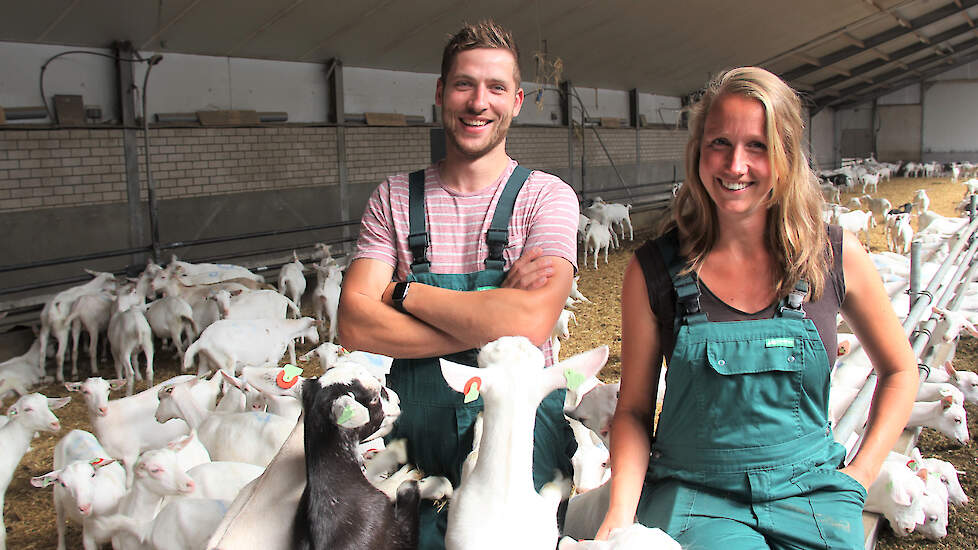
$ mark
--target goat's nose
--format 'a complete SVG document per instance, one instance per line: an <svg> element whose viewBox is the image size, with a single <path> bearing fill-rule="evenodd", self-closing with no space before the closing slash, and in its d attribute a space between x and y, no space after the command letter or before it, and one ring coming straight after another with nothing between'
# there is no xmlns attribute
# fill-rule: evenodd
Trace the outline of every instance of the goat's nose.
<svg viewBox="0 0 978 550"><path fill-rule="evenodd" d="M89 515L91 510L91 506L87 504L85 505L80 505L78 506L79 512L83 515Z"/></svg>
<svg viewBox="0 0 978 550"><path fill-rule="evenodd" d="M194 491L195 489L195 485L194 481L190 480L189 480L185 483L184 488L184 492L186 493L190 493Z"/></svg>
<svg viewBox="0 0 978 550"><path fill-rule="evenodd" d="M101 406L103 407L99 407L98 410L100 416L103 416L107 414L107 406Z"/></svg>
<svg viewBox="0 0 978 550"><path fill-rule="evenodd" d="M55 422L51 422L49 425L50 429L54 431L59 431L60 429L60 423L56 421Z"/></svg>

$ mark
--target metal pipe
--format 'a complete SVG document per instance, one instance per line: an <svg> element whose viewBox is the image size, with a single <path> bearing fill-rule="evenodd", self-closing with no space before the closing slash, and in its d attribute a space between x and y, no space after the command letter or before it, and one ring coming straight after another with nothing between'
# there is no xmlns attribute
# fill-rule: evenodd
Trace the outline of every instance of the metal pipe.
<svg viewBox="0 0 978 550"><path fill-rule="evenodd" d="M0 266L0 273L35 268L92 260L108 258L135 254L147 251L149 247L139 247L135 248L131 248L90 254L52 259L20 264L15 264Z"/></svg>
<svg viewBox="0 0 978 550"><path fill-rule="evenodd" d="M148 81L152 68L162 60L162 55L156 53L148 59L142 90L142 109L144 144L145 173L147 185L147 194L150 220L151 236L151 242L154 262L160 261L160 243L159 226L158 205L155 194L155 187L153 183L150 160L149 123L149 116L147 111Z"/></svg>
<svg viewBox="0 0 978 550"><path fill-rule="evenodd" d="M19 120L40 119L47 118L48 112L44 106L34 106L32 107L8 107L4 109L5 116L8 121L15 120Z"/></svg>
<svg viewBox="0 0 978 550"><path fill-rule="evenodd" d="M959 236L950 253L919 298L913 301L907 317L903 323L905 333L910 336L923 314L931 305L931 297L942 287L945 275L961 254L962 250L978 226L974 219ZM861 424L871 403L877 383L877 377L874 370L869 375L853 401L834 427L834 436L837 441L844 443ZM932 319L928 319L924 326L912 340L915 356L919 358L921 352L930 339L930 332L936 322ZM970 260L978 249L973 243L964 257ZM926 378L929 367L922 363L919 368L922 380ZM939 297L944 300L949 294L945 292ZM969 275L974 272L969 269Z"/></svg>

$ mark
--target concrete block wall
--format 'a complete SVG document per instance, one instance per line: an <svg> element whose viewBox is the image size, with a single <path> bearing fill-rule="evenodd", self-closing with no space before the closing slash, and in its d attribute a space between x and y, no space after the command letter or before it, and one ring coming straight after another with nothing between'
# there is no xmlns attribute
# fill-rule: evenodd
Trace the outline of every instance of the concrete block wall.
<svg viewBox="0 0 978 550"><path fill-rule="evenodd" d="M122 134L120 130L74 129L70 130L18 130L0 131L0 212L11 212L45 208L67 207L88 204L106 204L125 200L125 179L122 146Z"/></svg>
<svg viewBox="0 0 978 550"><path fill-rule="evenodd" d="M426 167L430 162L430 140L428 127L349 127L345 129L346 157L348 181L353 184L370 184L374 187L390 175L411 171Z"/></svg>
<svg viewBox="0 0 978 550"><path fill-rule="evenodd" d="M264 127L260 128L164 128L151 130L150 145L152 175L158 199L188 198L255 191L267 191L337 184L336 141L335 129L326 127ZM138 138L140 161L140 179L144 182L141 132ZM146 192L144 183L141 198L146 201Z"/></svg>
<svg viewBox="0 0 978 550"><path fill-rule="evenodd" d="M562 127L556 128L534 127L515 127L510 129L507 139L507 151L510 156L522 164L532 168L554 173L567 170L568 162L568 129Z"/></svg>

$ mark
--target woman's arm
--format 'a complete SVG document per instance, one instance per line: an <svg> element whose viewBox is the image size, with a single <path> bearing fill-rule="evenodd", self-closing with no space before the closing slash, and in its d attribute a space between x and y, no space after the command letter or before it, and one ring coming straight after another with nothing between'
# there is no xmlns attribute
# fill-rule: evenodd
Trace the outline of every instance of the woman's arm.
<svg viewBox="0 0 978 550"><path fill-rule="evenodd" d="M612 421L611 440L611 492L609 509L595 539L606 539L612 529L631 525L634 521L648 465L650 449L650 436L655 408L655 399L662 358L656 319L650 308L644 276L637 259L633 257L625 271L621 300L622 318L622 374L618 404Z"/></svg>
<svg viewBox="0 0 978 550"><path fill-rule="evenodd" d="M878 379L866 429L860 448L853 460L844 470L867 488L875 479L886 456L892 449L908 420L919 383L915 357L904 331L896 317L877 270L858 239L851 233L843 232L843 267L846 291L841 310L843 317L856 336L872 363Z"/></svg>

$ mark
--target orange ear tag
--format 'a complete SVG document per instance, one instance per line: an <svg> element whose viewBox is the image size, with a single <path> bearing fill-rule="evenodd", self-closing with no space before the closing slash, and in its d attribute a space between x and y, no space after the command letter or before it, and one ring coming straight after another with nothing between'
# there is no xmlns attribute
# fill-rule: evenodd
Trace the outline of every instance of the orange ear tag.
<svg viewBox="0 0 978 550"><path fill-rule="evenodd" d="M479 398L479 389L481 388L482 382L481 377L471 377L465 384L463 388L464 399L463 403L469 403Z"/></svg>
<svg viewBox="0 0 978 550"><path fill-rule="evenodd" d="M283 389L291 389L300 379L299 375L302 373L302 369L288 363L279 373L276 378L276 384Z"/></svg>

